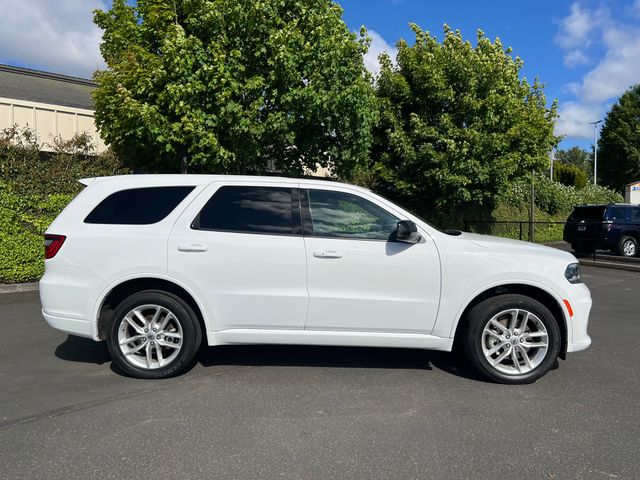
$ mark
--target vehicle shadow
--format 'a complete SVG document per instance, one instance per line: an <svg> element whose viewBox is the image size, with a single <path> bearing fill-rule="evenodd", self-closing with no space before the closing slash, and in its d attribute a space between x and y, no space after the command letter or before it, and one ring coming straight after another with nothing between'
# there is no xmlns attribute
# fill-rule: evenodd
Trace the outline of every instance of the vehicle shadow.
<svg viewBox="0 0 640 480"><path fill-rule="evenodd" d="M54 354L58 358L63 360L75 362L90 363L101 365L110 362L111 358L105 342L96 342L90 339L69 335L55 350Z"/></svg>
<svg viewBox="0 0 640 480"><path fill-rule="evenodd" d="M287 366L310 367L343 368L416 369L428 371L436 369L467 379L486 382L487 380L479 375L461 352L455 351L453 353L415 349L350 347L280 345L240 345L232 346L202 347L198 355L198 362L205 367L218 365L251 366Z"/></svg>
<svg viewBox="0 0 640 480"><path fill-rule="evenodd" d="M279 345L241 345L211 347L203 345L191 367L198 363L204 367L221 366L268 366L279 367L286 366L340 368L405 369L430 371L437 369L459 377L476 381L488 382L474 370L462 352L455 349L452 353L415 349L350 347ZM62 360L100 365L110 362L110 367L113 372L127 377L112 361L105 342L95 342L89 339L70 335L55 350L55 356ZM181 373L186 374L191 368Z"/></svg>

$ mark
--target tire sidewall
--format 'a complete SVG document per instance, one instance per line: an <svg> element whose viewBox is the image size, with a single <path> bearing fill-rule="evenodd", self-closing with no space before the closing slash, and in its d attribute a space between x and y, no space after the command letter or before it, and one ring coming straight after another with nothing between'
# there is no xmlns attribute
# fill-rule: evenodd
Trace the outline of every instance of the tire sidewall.
<svg viewBox="0 0 640 480"><path fill-rule="evenodd" d="M180 298L167 292L149 290L131 295L119 304L114 311L108 331L107 345L113 361L122 372L137 378L150 379L169 378L184 372L190 365L201 343L201 329L196 316L191 308ZM126 359L119 346L118 335L119 326L124 316L135 307L147 304L155 304L166 308L176 316L182 328L183 336L183 342L181 350L174 360L161 368L153 369L143 369L132 364Z"/></svg>
<svg viewBox="0 0 640 480"><path fill-rule="evenodd" d="M638 243L633 237L626 235L622 237L620 241L619 252L621 256L629 258L637 256L638 252ZM624 244L628 241L630 241L634 243L635 247L635 253L632 255L626 255L624 251Z"/></svg>
<svg viewBox="0 0 640 480"><path fill-rule="evenodd" d="M561 348L561 333L557 322L549 310L538 301L522 295L509 294L490 298L472 308L469 314L468 326L465 335L465 349L469 358L477 369L483 374L491 379L500 383L513 384L524 384L534 382L550 370L556 361ZM515 308L526 310L536 315L544 325L547 330L549 346L545 357L541 363L531 371L520 375L510 375L497 371L487 360L482 350L482 333L489 320L502 311Z"/></svg>

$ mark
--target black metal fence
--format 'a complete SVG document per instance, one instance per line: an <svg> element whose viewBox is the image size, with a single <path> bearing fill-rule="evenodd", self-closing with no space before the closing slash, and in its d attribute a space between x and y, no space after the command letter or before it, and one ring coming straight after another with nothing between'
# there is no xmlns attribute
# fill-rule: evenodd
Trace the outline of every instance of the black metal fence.
<svg viewBox="0 0 640 480"><path fill-rule="evenodd" d="M464 225L464 231L491 235L522 240L539 243L546 243L563 240L563 230L566 222L556 221L504 221L482 220L465 220Z"/></svg>

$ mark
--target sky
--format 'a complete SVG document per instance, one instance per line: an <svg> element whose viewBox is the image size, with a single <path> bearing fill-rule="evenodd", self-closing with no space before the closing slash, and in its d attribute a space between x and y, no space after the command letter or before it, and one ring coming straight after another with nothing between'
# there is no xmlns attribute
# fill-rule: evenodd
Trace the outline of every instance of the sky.
<svg viewBox="0 0 640 480"><path fill-rule="evenodd" d="M370 51L365 58L365 66L375 73L378 68L377 55L383 51L393 54L396 42L402 38L412 44L413 36L408 26L411 21L441 39L443 23L460 30L464 38L474 42L477 30L481 28L490 39L500 38L504 46L511 46L514 54L525 60L522 73L530 82L537 76L544 83L547 100L559 99L559 116L555 134L565 135L560 148L568 148L576 145L589 150L593 142L594 128L589 123L603 118L613 102L633 84L640 82L640 0L484 0L339 0L344 12L343 18L350 29L356 31L365 25L372 40ZM0 63L21 66L89 78L95 69L106 68L99 52L100 30L92 24L92 10L96 8L108 9L111 0L0 0Z"/></svg>

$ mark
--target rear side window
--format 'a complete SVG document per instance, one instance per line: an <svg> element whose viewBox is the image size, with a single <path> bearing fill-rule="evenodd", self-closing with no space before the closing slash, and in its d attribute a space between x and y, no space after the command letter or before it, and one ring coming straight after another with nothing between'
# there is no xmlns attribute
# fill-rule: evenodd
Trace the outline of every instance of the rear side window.
<svg viewBox="0 0 640 480"><path fill-rule="evenodd" d="M607 216L608 220L625 220L627 215L627 209L623 207L611 207L608 212Z"/></svg>
<svg viewBox="0 0 640 480"><path fill-rule="evenodd" d="M162 220L173 211L178 204L196 187L193 186L165 186L161 187L152 187L121 190L110 195L97 205L85 219L85 223L94 224L109 224L142 225L157 223Z"/></svg>
<svg viewBox="0 0 640 480"><path fill-rule="evenodd" d="M197 229L249 233L275 234L284 235L294 233L294 219L292 213L292 201L293 197L291 188L269 187L223 186L217 190L201 211L192 224L192 228Z"/></svg>

